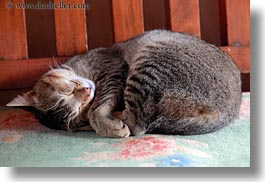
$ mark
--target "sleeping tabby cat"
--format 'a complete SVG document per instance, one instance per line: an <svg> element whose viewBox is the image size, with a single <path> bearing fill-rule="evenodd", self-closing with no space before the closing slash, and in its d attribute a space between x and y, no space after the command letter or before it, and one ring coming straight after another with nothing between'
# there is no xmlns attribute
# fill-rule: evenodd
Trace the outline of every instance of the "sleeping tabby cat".
<svg viewBox="0 0 265 182"><path fill-rule="evenodd" d="M215 131L231 123L238 114L241 98L241 86L240 71L229 56L213 45L209 44L190 35L162 30L153 30L123 42L115 44L110 48L100 48L92 50L85 54L75 56L59 67L51 70L40 78L31 91L12 100L7 106L33 106L41 120L51 127L73 131L83 129L87 129L90 125L99 135L110 137L124 137L146 133L179 134L185 135L206 133ZM122 109L121 120L113 116L111 112Z"/></svg>

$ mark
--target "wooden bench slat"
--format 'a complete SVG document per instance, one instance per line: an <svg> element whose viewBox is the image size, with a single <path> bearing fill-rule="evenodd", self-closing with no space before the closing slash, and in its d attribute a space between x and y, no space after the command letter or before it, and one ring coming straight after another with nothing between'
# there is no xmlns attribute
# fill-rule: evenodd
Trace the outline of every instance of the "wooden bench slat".
<svg viewBox="0 0 265 182"><path fill-rule="evenodd" d="M169 0L169 14L171 29L173 31L190 33L195 35L199 38L201 34L200 31L200 21L199 4L199 0Z"/></svg>
<svg viewBox="0 0 265 182"><path fill-rule="evenodd" d="M78 53L82 53L87 51L87 39L86 22L85 9L83 8L77 9L73 9L68 8L68 9L54 9L55 19L56 41L57 51L57 55L60 56L68 56L73 55ZM86 2L83 0L64 0L63 2L66 4L83 4ZM59 0L53 0L55 1L53 2L58 4L63 1Z"/></svg>
<svg viewBox="0 0 265 182"><path fill-rule="evenodd" d="M222 26L221 15L222 11L225 11L225 7L223 8L220 2L220 0L202 0L204 1L199 1L200 5L200 19L201 35L201 39L202 39L208 42L219 46L224 45L228 45L226 44L225 43L226 39L225 37L225 41L221 39L223 38L222 33L223 29ZM224 30L226 31L226 25Z"/></svg>
<svg viewBox="0 0 265 182"><path fill-rule="evenodd" d="M0 3L0 56L0 60L5 59L5 60L12 59L23 59L28 58L27 43L26 33L25 18L25 14L24 9L17 9L15 8L15 4L22 3L25 1L21 0L15 0L11 1L7 0L1 0ZM7 6L6 8L7 3L12 3L13 1L13 8L8 9Z"/></svg>
<svg viewBox="0 0 265 182"><path fill-rule="evenodd" d="M143 11L142 0L112 0L112 10L113 18L114 38L115 42L123 41L129 38L142 33L143 31L144 33L143 15Z"/></svg>
<svg viewBox="0 0 265 182"><path fill-rule="evenodd" d="M244 73L249 73L250 71L250 48L248 47L239 47L227 46L223 46L225 47L221 47L221 49L231 56L236 63L239 67L241 72Z"/></svg>
<svg viewBox="0 0 265 182"><path fill-rule="evenodd" d="M86 0L86 2L90 5L90 9L86 10L87 27L88 45L88 49L92 49L100 47L107 47L112 45L114 41L113 29L112 24L112 19L111 14L112 16L111 7L111 1L107 0Z"/></svg>
<svg viewBox="0 0 265 182"><path fill-rule="evenodd" d="M226 4L227 24L227 31L228 43L229 45L242 46L249 46L250 44L250 1L248 0L226 0Z"/></svg>
<svg viewBox="0 0 265 182"><path fill-rule="evenodd" d="M143 3L144 22L144 28L146 32L146 30L161 29L168 29L167 15L166 6L167 4L165 0L144 0Z"/></svg>
<svg viewBox="0 0 265 182"><path fill-rule="evenodd" d="M57 56L56 44L55 31L54 17L54 13L53 9L26 9L25 11L26 19L27 35L28 53L28 57L31 58L43 58L48 57ZM24 3L32 4L36 4L40 1L33 0L23 0L26 2ZM52 0L40 0L42 4L47 4Z"/></svg>

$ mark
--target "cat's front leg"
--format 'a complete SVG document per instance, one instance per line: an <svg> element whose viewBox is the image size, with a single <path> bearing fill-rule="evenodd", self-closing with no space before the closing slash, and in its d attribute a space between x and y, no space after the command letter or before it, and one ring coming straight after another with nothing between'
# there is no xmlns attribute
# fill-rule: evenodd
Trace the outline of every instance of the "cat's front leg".
<svg viewBox="0 0 265 182"><path fill-rule="evenodd" d="M136 115L132 110L130 107L127 107L122 113L122 120L124 123L125 124L129 127L131 134L132 135L137 136L135 135L140 135L145 134L146 130L144 126L141 123L140 125L139 118L137 123Z"/></svg>
<svg viewBox="0 0 265 182"><path fill-rule="evenodd" d="M93 119L90 119L90 124L96 132L102 136L109 137L118 138L122 138L127 137L130 135L130 131L127 125L125 124L120 120L112 116L111 111L112 113L112 105L108 103L105 103L93 111Z"/></svg>

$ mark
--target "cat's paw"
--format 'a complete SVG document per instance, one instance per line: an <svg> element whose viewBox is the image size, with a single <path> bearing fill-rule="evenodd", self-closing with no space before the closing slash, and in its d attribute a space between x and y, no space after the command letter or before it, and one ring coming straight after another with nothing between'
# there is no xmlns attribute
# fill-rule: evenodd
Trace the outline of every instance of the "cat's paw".
<svg viewBox="0 0 265 182"><path fill-rule="evenodd" d="M97 134L98 134L105 137L118 138L122 138L129 137L130 135L130 131L127 125L125 124L121 121L117 119L112 120L108 118L102 118L99 120L97 120L93 122L91 122L91 126L93 127Z"/></svg>
<svg viewBox="0 0 265 182"><path fill-rule="evenodd" d="M99 131L98 133L102 136L114 138L125 138L130 136L130 131L127 125L125 124L121 121L117 120L117 125L116 123L115 127L101 129L100 133Z"/></svg>
<svg viewBox="0 0 265 182"><path fill-rule="evenodd" d="M130 136L130 131L127 125L125 124L121 121L120 122L120 127L117 128L112 131L111 132L114 137L116 137L125 138Z"/></svg>

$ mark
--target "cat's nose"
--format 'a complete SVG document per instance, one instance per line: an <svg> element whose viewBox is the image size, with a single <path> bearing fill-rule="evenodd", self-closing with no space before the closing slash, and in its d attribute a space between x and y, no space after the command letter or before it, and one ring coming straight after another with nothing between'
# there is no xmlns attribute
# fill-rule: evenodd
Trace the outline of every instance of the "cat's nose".
<svg viewBox="0 0 265 182"><path fill-rule="evenodd" d="M91 91L91 88L87 87L84 87L85 91L87 95L90 95Z"/></svg>

